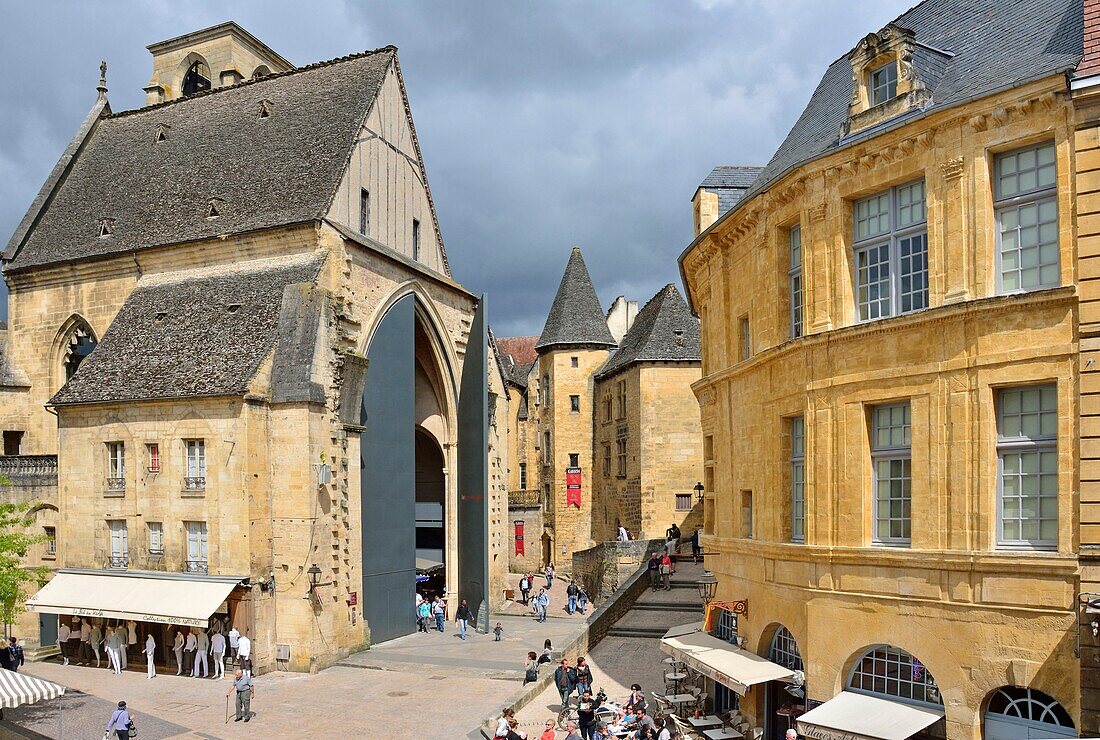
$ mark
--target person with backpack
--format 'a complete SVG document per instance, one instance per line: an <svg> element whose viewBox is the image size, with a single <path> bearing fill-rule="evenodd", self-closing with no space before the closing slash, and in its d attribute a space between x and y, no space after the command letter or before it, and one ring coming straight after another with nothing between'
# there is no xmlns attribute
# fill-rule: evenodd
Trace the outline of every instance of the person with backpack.
<svg viewBox="0 0 1100 740"><path fill-rule="evenodd" d="M525 670L523 685L536 682L538 679L538 671L539 661L534 651L528 651L524 670Z"/></svg>
<svg viewBox="0 0 1100 740"><path fill-rule="evenodd" d="M580 590L574 580L570 580L566 593L568 598L567 605L567 612L571 615L577 611L577 601L580 591Z"/></svg>
<svg viewBox="0 0 1100 740"><path fill-rule="evenodd" d="M127 709L127 703L124 701L119 701L107 724L104 735L105 739L113 731L119 740L129 740L129 733L130 729L133 724L133 719Z"/></svg>

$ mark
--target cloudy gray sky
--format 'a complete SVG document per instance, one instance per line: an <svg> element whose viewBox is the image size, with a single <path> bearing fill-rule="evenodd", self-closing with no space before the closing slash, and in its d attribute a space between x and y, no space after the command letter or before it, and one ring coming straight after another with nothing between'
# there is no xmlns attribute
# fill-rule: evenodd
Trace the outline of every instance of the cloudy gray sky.
<svg viewBox="0 0 1100 740"><path fill-rule="evenodd" d="M452 267L459 282L490 295L491 320L498 335L538 334L573 243L581 246L604 306L621 293L643 302L667 282L679 282L675 258L692 238L690 197L714 164L764 164L798 115L828 63L910 6L909 0L847 1L658 0L503 2L392 0L388 2L177 2L0 2L4 20L5 83L0 88L0 235L4 244L94 100L99 59L109 60L109 97L115 111L141 106L152 67L146 45L232 18L298 65L390 44L397 45Z"/></svg>

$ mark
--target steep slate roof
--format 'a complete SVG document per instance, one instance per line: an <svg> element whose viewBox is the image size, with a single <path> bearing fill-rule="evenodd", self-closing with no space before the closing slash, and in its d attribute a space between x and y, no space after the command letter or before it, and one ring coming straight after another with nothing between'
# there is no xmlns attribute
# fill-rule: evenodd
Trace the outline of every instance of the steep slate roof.
<svg viewBox="0 0 1100 740"><path fill-rule="evenodd" d="M737 166L721 165L714 168L708 176L700 183L699 188L713 192L718 196L719 214L725 213L740 199L763 169L759 166Z"/></svg>
<svg viewBox="0 0 1100 740"><path fill-rule="evenodd" d="M615 342L606 324L604 314L579 248L574 246L539 340L535 347L539 352L557 345L598 345L615 346Z"/></svg>
<svg viewBox="0 0 1100 740"><path fill-rule="evenodd" d="M538 356L535 347L539 339L539 336L526 336L524 337L509 337L497 339L497 345L501 352L511 356L515 363L528 365L536 361Z"/></svg>
<svg viewBox="0 0 1100 740"><path fill-rule="evenodd" d="M60 162L68 167L44 200L36 222L16 231L5 253L15 256L8 270L80 259L318 219L327 212L361 126L396 55L394 46L337 59L132 111L99 117L70 162ZM113 235L99 237L101 219L114 219ZM220 217L207 218L212 198L217 198ZM270 104L270 116L260 118L261 101ZM158 129L167 137L157 143Z"/></svg>
<svg viewBox="0 0 1100 740"><path fill-rule="evenodd" d="M264 260L258 264L242 264L143 277L129 296L96 348L50 402L54 405L130 401L187 397L242 396L261 364L276 344L286 286L314 282L324 258L310 255Z"/></svg>
<svg viewBox="0 0 1100 740"><path fill-rule="evenodd" d="M842 128L847 121L853 88L852 69L847 53L829 66L798 120L762 172L733 209L695 239L689 249L739 207L796 167L846 146L862 141L915 118L1048 76L1073 71L1083 54L1083 13L1081 0L926 0L895 19L894 23L915 33L915 42L949 52L950 56L923 49L913 55L918 74L929 83L932 100L925 110L907 114L841 139Z"/></svg>
<svg viewBox="0 0 1100 740"><path fill-rule="evenodd" d="M624 336L618 350L599 371L598 377L606 377L633 364L648 361L688 361L701 362L700 321L692 315L685 301L674 285L668 284L649 300L638 314L633 324Z"/></svg>

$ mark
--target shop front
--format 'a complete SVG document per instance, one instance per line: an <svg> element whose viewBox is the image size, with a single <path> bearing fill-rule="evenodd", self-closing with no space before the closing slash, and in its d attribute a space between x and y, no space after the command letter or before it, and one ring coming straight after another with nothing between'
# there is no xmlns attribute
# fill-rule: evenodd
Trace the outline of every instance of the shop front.
<svg viewBox="0 0 1100 740"><path fill-rule="evenodd" d="M104 641L110 632L120 630L127 667L144 669L145 661L142 655L147 637L152 634L156 645L156 664L176 670L176 659L172 649L177 632L186 639L189 633L228 633L233 626L242 634L253 635L251 593L245 577L202 576L186 574L105 571L74 569L60 571L26 603L28 610L44 615L55 615L59 625L68 626L71 635L64 653L73 662L83 662L88 658L80 652L81 630L84 625L97 629ZM105 650L100 649L100 666L109 666Z"/></svg>

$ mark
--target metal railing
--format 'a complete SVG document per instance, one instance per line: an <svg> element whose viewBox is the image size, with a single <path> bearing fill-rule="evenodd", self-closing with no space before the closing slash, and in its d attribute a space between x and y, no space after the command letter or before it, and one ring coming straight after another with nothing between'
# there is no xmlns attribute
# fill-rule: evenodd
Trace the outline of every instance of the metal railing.
<svg viewBox="0 0 1100 740"><path fill-rule="evenodd" d="M128 568L129 563L127 555L111 555L108 559L108 567L114 569L124 569Z"/></svg>
<svg viewBox="0 0 1100 740"><path fill-rule="evenodd" d="M185 572L189 573L204 574L204 575L208 573L208 561L204 559L200 560L189 560L185 561Z"/></svg>
<svg viewBox="0 0 1100 740"><path fill-rule="evenodd" d="M184 478L184 482L183 489L186 491L199 491L205 489L206 479L203 475L202 477L188 477Z"/></svg>
<svg viewBox="0 0 1100 740"><path fill-rule="evenodd" d="M538 489L528 489L524 490L517 490L508 492L508 501L509 505L524 506L533 506L541 504L541 491Z"/></svg>
<svg viewBox="0 0 1100 740"><path fill-rule="evenodd" d="M111 491L124 491L126 488L126 480L122 477L108 477L106 480L106 490Z"/></svg>

